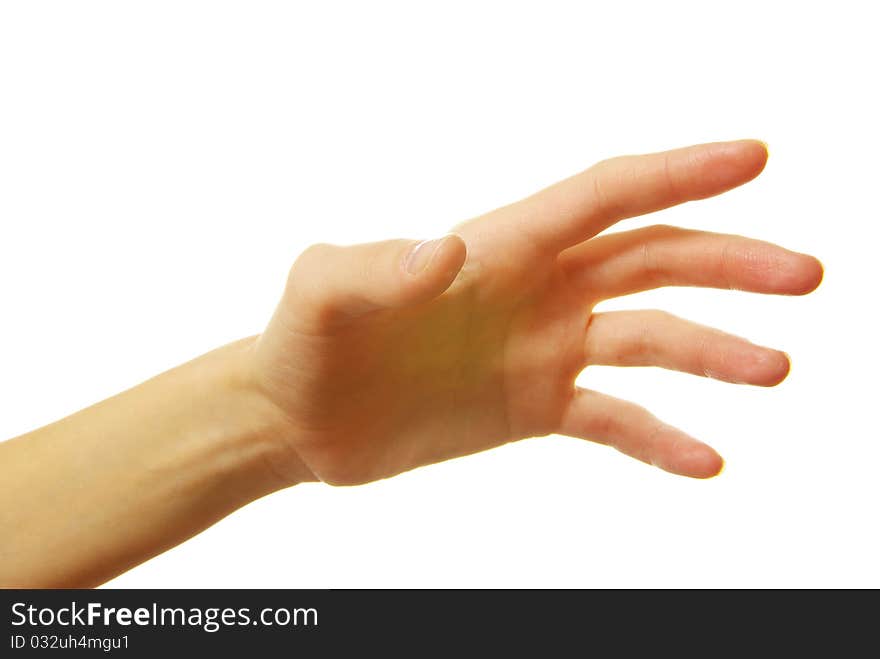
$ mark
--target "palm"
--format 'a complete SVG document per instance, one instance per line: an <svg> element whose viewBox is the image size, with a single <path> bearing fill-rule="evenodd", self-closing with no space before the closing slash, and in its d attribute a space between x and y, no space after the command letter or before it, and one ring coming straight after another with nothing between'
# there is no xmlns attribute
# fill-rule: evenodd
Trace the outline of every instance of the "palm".
<svg viewBox="0 0 880 659"><path fill-rule="evenodd" d="M755 252L778 260L793 253L755 241L735 240L744 257L731 259L731 237L661 228L590 238L618 218L700 196L732 186L730 181L703 181L692 191L670 185L668 155L659 181L638 183L617 173L601 188L594 183L585 196L583 174L520 203L466 223L457 229L469 252L462 269L444 292L414 304L381 306L345 316L345 322L328 323L302 295L288 296L265 336L263 352L269 355L268 388L293 421L291 440L298 457L321 479L342 483L365 482L423 465L490 448L511 440L557 432L603 441L639 458L687 475L710 475L718 470L717 456L708 447L661 423L634 405L574 387L574 379L588 363L660 365L737 381L771 384L780 379L781 361L733 337L652 314L600 314L590 323L591 306L601 299L665 284L732 286L766 292L804 292L818 283L814 269L800 259L791 273L770 268L755 271ZM746 162L732 184L754 176L761 166ZM648 321L658 327L659 345L645 346ZM679 339L665 346L662 334L671 330ZM309 262L325 263L333 254L321 254ZM686 258L696 253L708 262Z"/></svg>
<svg viewBox="0 0 880 659"><path fill-rule="evenodd" d="M360 473L356 480L372 480L422 465L486 449L511 440L550 432L558 422L567 396L573 392L573 378L583 365L583 332L587 313L582 300L577 300L554 263L537 276L535 266L515 273L503 270L489 260L475 272L465 272L442 296L415 308L383 311L321 343L318 354L301 354L302 347L312 350L310 341L295 340L290 359L321 365L311 392L298 391L289 403L308 428L318 429L317 450L304 456L312 464L348 462Z"/></svg>

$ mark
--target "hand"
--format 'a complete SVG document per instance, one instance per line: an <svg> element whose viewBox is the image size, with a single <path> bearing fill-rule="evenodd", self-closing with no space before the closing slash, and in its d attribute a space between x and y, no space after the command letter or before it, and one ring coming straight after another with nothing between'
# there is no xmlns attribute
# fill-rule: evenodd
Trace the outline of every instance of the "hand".
<svg viewBox="0 0 880 659"><path fill-rule="evenodd" d="M823 278L817 259L747 238L660 226L597 236L617 221L715 195L751 180L762 171L768 153L759 141L740 141L700 145L657 154L614 158L521 201L459 225L453 234L431 242L396 240L351 246L314 245L292 267L285 294L267 329L253 345L256 383L287 419L280 470L335 484L359 484L527 437L557 433L600 442L673 473L699 478L717 475L723 462L714 449L663 423L635 404L575 386L575 378L589 364L663 367L732 382L768 386L780 383L790 369L786 354L657 311L591 312L603 300L661 286L698 286L797 295L812 292Z"/></svg>

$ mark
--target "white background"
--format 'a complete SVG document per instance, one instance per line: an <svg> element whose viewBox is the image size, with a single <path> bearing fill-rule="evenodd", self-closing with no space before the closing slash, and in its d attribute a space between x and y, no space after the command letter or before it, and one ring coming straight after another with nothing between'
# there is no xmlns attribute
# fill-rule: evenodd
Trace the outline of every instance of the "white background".
<svg viewBox="0 0 880 659"><path fill-rule="evenodd" d="M625 223L627 228L657 222L752 235L820 256L827 269L820 291L806 298L773 298L723 291L668 289L619 300L609 307L660 307L792 353L791 377L777 389L739 387L652 369L590 369L583 383L633 400L717 447L728 461L721 477L705 482L673 477L600 446L560 437L531 440L355 489L305 484L256 502L196 538L110 583L118 587L607 586L880 586L878 555L877 313L878 45L872 3L476 2L152 2L5 2L0 5L0 365L0 433L7 438L54 420L230 340L259 332L274 308L290 263L312 241L348 243L390 237L432 238L459 221L516 199L605 157L725 139L756 136L769 142L770 162L760 179L727 195Z"/></svg>

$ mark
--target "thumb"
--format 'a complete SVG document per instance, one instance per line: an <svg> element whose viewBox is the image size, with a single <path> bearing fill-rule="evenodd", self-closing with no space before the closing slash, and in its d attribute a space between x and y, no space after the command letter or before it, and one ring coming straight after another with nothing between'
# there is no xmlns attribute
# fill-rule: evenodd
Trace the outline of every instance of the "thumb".
<svg viewBox="0 0 880 659"><path fill-rule="evenodd" d="M467 249L463 239L454 233L428 241L394 240L346 246L322 244L310 246L299 258L291 270L287 291L293 294L298 313L321 325L338 324L377 309L405 307L436 298L451 285L465 262Z"/></svg>

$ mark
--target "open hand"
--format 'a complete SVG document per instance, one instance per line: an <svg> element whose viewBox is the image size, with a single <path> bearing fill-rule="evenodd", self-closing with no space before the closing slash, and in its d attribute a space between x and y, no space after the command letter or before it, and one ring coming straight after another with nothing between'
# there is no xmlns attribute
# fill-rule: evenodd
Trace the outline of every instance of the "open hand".
<svg viewBox="0 0 880 659"><path fill-rule="evenodd" d="M357 484L528 437L557 433L600 442L673 473L706 478L719 473L723 461L712 448L665 424L635 404L575 386L575 378L587 365L658 366L732 382L768 386L784 380L790 366L786 354L656 311L592 313L599 301L662 286L697 286L780 294L805 294L818 287L823 271L817 259L747 238L661 226L597 235L618 221L720 193L751 180L761 172L768 154L762 143L750 140L694 146L662 153L610 159L519 202L460 224L454 233L434 241L396 240L350 246L315 245L304 252L292 267L285 294L269 326L253 346L254 379L287 421L281 441L282 469L334 484Z"/></svg>

